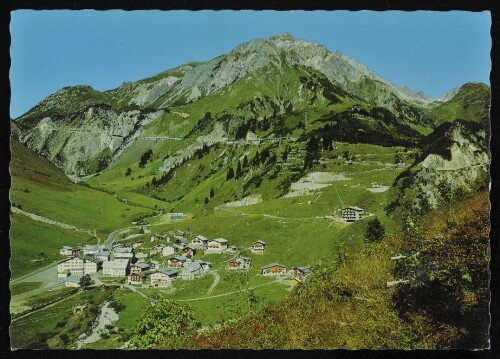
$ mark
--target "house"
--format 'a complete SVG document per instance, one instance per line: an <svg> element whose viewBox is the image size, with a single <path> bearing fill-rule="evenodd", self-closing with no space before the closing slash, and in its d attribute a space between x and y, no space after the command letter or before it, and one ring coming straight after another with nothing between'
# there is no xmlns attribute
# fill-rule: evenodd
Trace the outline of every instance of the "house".
<svg viewBox="0 0 500 359"><path fill-rule="evenodd" d="M160 262L153 260L152 260L149 262L150 266L150 270L156 270L160 269Z"/></svg>
<svg viewBox="0 0 500 359"><path fill-rule="evenodd" d="M205 252L206 253L222 253L226 248L227 250L228 242L226 239L221 238L217 238L207 243L207 248Z"/></svg>
<svg viewBox="0 0 500 359"><path fill-rule="evenodd" d="M185 236L185 232L180 230L174 230L173 235L175 236L173 237L177 237L184 238Z"/></svg>
<svg viewBox="0 0 500 359"><path fill-rule="evenodd" d="M151 242L159 241L164 239L165 237L166 236L157 233L152 236L151 237Z"/></svg>
<svg viewBox="0 0 500 359"><path fill-rule="evenodd" d="M120 259L115 259L111 261L104 262L102 268L103 268L102 275L106 277L126 277L129 271L129 259L122 258Z"/></svg>
<svg viewBox="0 0 500 359"><path fill-rule="evenodd" d="M291 278L289 282L292 286L296 285L305 281L308 276L308 275L312 273L311 269L308 267L303 267L305 266L301 267L296 267L292 268L289 272Z"/></svg>
<svg viewBox="0 0 500 359"><path fill-rule="evenodd" d="M182 268L185 264L187 260L188 259L184 256L175 256L167 260L167 262L169 267L176 268Z"/></svg>
<svg viewBox="0 0 500 359"><path fill-rule="evenodd" d="M133 259L134 257L134 251L132 247L128 246L124 247L118 247L113 249L114 255L114 259Z"/></svg>
<svg viewBox="0 0 500 359"><path fill-rule="evenodd" d="M164 246L162 250L162 256L166 257L174 254L176 250L175 247L171 246Z"/></svg>
<svg viewBox="0 0 500 359"><path fill-rule="evenodd" d="M198 277L201 277L204 273L200 264L199 261L193 261L195 262L190 262L185 264L182 270L181 274L181 278L184 280L193 280Z"/></svg>
<svg viewBox="0 0 500 359"><path fill-rule="evenodd" d="M276 263L271 263L271 264L261 267L261 275L266 276L270 276L285 275L286 273L286 266Z"/></svg>
<svg viewBox="0 0 500 359"><path fill-rule="evenodd" d="M105 245L85 245L83 249L83 255L94 255L99 252L105 250Z"/></svg>
<svg viewBox="0 0 500 359"><path fill-rule="evenodd" d="M80 282L81 276L73 275L69 275L65 280L65 285L66 287L77 288L81 287Z"/></svg>
<svg viewBox="0 0 500 359"><path fill-rule="evenodd" d="M152 273L150 277L151 279L151 286L154 287L169 287L171 286L173 281L177 278L179 272L176 270L158 270L153 273Z"/></svg>
<svg viewBox="0 0 500 359"><path fill-rule="evenodd" d="M185 246L182 251L184 256L188 259L191 259L196 253L196 249L191 246Z"/></svg>
<svg viewBox="0 0 500 359"><path fill-rule="evenodd" d="M60 255L61 255L69 257L75 256L78 254L78 250L70 246L63 246L60 250Z"/></svg>
<svg viewBox="0 0 500 359"><path fill-rule="evenodd" d="M84 269L83 274L92 274L96 273L101 269L103 261L100 259L93 257L82 255L78 258L83 259L84 263Z"/></svg>
<svg viewBox="0 0 500 359"><path fill-rule="evenodd" d="M150 269L150 263L140 262L132 265L131 264L130 270L130 274L137 273L143 272Z"/></svg>
<svg viewBox="0 0 500 359"><path fill-rule="evenodd" d="M191 242L191 245L196 248L206 248L208 243L208 239L205 237L201 235L197 235Z"/></svg>
<svg viewBox="0 0 500 359"><path fill-rule="evenodd" d="M228 269L234 270L239 269L248 269L250 266L251 260L249 257L240 256L240 257L235 259L228 262Z"/></svg>
<svg viewBox="0 0 500 359"><path fill-rule="evenodd" d="M232 254L237 252L237 247L233 245L229 246L228 248L226 248L225 252L228 253Z"/></svg>
<svg viewBox="0 0 500 359"><path fill-rule="evenodd" d="M159 253L162 253L164 247L166 247L166 245L162 243L153 247L150 251L150 256L153 256Z"/></svg>
<svg viewBox="0 0 500 359"><path fill-rule="evenodd" d="M94 253L94 258L102 260L103 262L105 261L109 261L110 259L111 253L109 251L105 250L99 252L95 254Z"/></svg>
<svg viewBox="0 0 500 359"><path fill-rule="evenodd" d="M251 251L254 253L263 253L265 250L266 243L265 242L261 240L256 240L252 245Z"/></svg>
<svg viewBox="0 0 500 359"><path fill-rule="evenodd" d="M154 273L154 271L147 270L140 272L134 272L127 276L127 282L128 284L137 285L144 284L151 273Z"/></svg>
<svg viewBox="0 0 500 359"><path fill-rule="evenodd" d="M138 248L144 244L144 240L139 240L135 241L132 245L133 250L134 249Z"/></svg>
<svg viewBox="0 0 500 359"><path fill-rule="evenodd" d="M201 271L203 274L208 272L212 267L212 263L210 262L205 261L201 260L195 260L194 263L198 263L201 267Z"/></svg>
<svg viewBox="0 0 500 359"><path fill-rule="evenodd" d="M364 213L364 209L358 207L352 206L351 207L347 207L342 209L341 212L341 216L344 221L349 222L353 222L363 218Z"/></svg>
<svg viewBox="0 0 500 359"><path fill-rule="evenodd" d="M147 255L149 254L142 252L137 252L136 254L135 252L135 257L138 259L143 259L149 256Z"/></svg>
<svg viewBox="0 0 500 359"><path fill-rule="evenodd" d="M58 277L66 277L70 275L84 275L84 266L85 260L79 257L72 257L58 264L57 269Z"/></svg>

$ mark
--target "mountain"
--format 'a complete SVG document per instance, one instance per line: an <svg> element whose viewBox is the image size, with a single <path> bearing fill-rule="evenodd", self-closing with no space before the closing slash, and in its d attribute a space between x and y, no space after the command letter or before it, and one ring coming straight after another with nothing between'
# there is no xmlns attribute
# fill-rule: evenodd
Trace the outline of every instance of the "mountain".
<svg viewBox="0 0 500 359"><path fill-rule="evenodd" d="M462 200L467 196L487 186L489 182L489 167L490 161L487 131L478 123L456 120L457 121L444 123L435 129L432 133L422 140L422 152L411 167L399 175L394 187L398 195L398 199L387 207L390 212L396 209L409 211L418 214L426 213L429 209L433 209L448 203Z"/></svg>
<svg viewBox="0 0 500 359"><path fill-rule="evenodd" d="M382 138L387 145L414 146L427 133L444 121L453 121L457 116L472 121L485 121L489 101L489 91L487 85L467 84L449 100L434 101L423 94L397 87L341 53L329 51L320 44L294 39L288 32L264 39L258 39L238 46L228 53L206 62L189 63L134 83L126 83L115 89L101 93L87 86L67 87L51 95L13 122L12 132L27 146L47 158L74 180L84 180L118 164L126 165L122 159L140 155L145 149L144 137L167 136L181 138L178 146L169 142L161 146L166 159L158 166L159 172L166 172L202 148L202 141L242 138L248 135L261 137L300 136L299 141L307 140L311 134L319 134L319 127L332 120L331 139L376 143ZM303 131L297 131L298 126L305 127Z"/></svg>

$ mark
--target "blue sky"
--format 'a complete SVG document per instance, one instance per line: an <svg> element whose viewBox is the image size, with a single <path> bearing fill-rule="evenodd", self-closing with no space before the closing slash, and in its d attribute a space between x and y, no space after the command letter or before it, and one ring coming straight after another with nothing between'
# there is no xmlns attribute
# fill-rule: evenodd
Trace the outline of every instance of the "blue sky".
<svg viewBox="0 0 500 359"><path fill-rule="evenodd" d="M489 83L490 61L490 14L486 12L479 13L461 12L406 12L290 11L286 12L268 11L134 11L42 11L20 10L12 13L11 28L11 118L17 118L47 96L65 86L88 85L101 91L117 87L123 82L138 80L190 61L207 60L228 52L236 45L257 38L267 37L287 31L297 38L318 42L333 52L337 50L365 65L371 70L399 86L406 85L412 90L423 91L432 97L437 97L469 81Z"/></svg>

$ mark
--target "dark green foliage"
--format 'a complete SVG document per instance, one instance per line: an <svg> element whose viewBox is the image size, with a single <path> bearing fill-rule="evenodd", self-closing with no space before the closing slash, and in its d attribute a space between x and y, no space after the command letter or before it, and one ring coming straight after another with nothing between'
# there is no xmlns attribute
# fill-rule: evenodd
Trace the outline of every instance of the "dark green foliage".
<svg viewBox="0 0 500 359"><path fill-rule="evenodd" d="M209 202L208 196L207 198L206 196L204 201L205 205L207 205Z"/></svg>
<svg viewBox="0 0 500 359"><path fill-rule="evenodd" d="M90 275L87 274L83 276L80 279L79 283L81 287L87 287L93 284L94 284L94 282L91 278Z"/></svg>
<svg viewBox="0 0 500 359"><path fill-rule="evenodd" d="M190 332L199 325L195 320L190 307L186 305L183 305L169 299L161 299L153 303L146 312L141 319L137 322L132 331L134 333L131 339L131 344L138 349L142 349L155 348L160 342L165 347L175 347L179 337Z"/></svg>
<svg viewBox="0 0 500 359"><path fill-rule="evenodd" d="M231 166L230 168L229 166L228 171L226 177L226 181L229 181L230 179L234 178L234 171Z"/></svg>
<svg viewBox="0 0 500 359"><path fill-rule="evenodd" d="M385 236L385 229L384 227L378 218L372 219L374 220L369 221L367 227L365 235L365 240L368 242L378 242L382 240Z"/></svg>
<svg viewBox="0 0 500 359"><path fill-rule="evenodd" d="M129 167L126 172L125 175L126 176L130 176L132 172L131 168Z"/></svg>
<svg viewBox="0 0 500 359"><path fill-rule="evenodd" d="M240 161L237 162L237 167L236 171L235 176L236 179L240 178L242 174L242 170Z"/></svg>
<svg viewBox="0 0 500 359"><path fill-rule="evenodd" d="M213 187L212 187L210 191L210 198L213 198L215 194Z"/></svg>
<svg viewBox="0 0 500 359"><path fill-rule="evenodd" d="M146 152L142 153L141 158L139 163L139 167L144 168L146 164L147 164L151 157L153 153L154 152L150 149L149 148Z"/></svg>

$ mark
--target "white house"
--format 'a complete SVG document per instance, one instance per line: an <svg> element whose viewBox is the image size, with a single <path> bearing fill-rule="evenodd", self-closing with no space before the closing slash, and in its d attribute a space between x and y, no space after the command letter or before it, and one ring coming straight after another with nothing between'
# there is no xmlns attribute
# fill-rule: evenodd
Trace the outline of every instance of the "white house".
<svg viewBox="0 0 500 359"><path fill-rule="evenodd" d="M60 255L66 256L69 257L75 256L78 254L78 250L77 249L70 246L63 246L60 250Z"/></svg>
<svg viewBox="0 0 500 359"><path fill-rule="evenodd" d="M105 245L85 245L83 249L83 255L93 255L101 251L105 250Z"/></svg>
<svg viewBox="0 0 500 359"><path fill-rule="evenodd" d="M271 276L286 275L286 266L276 263L271 263L271 264L261 267L261 274L264 276Z"/></svg>
<svg viewBox="0 0 500 359"><path fill-rule="evenodd" d="M351 207L347 207L342 209L341 212L341 216L344 221L349 222L353 222L363 218L364 213L364 209L358 207L352 206Z"/></svg>
<svg viewBox="0 0 500 359"><path fill-rule="evenodd" d="M175 256L167 260L167 262L169 267L176 268L182 268L185 264L187 260L188 259L184 256Z"/></svg>
<svg viewBox="0 0 500 359"><path fill-rule="evenodd" d="M139 262L130 266L130 273L138 273L149 270L150 268L150 264L148 263L143 262Z"/></svg>
<svg viewBox="0 0 500 359"><path fill-rule="evenodd" d="M80 282L81 276L71 275L65 279L65 285L66 287L79 288L80 286Z"/></svg>
<svg viewBox="0 0 500 359"><path fill-rule="evenodd" d="M84 270L83 274L93 274L98 272L101 268L103 261L94 257L86 256L80 256L80 258L84 260Z"/></svg>
<svg viewBox="0 0 500 359"><path fill-rule="evenodd" d="M193 280L198 277L201 277L203 273L201 265L198 261L194 261L196 262L190 262L185 264L182 270L181 274L181 278L184 280Z"/></svg>
<svg viewBox="0 0 500 359"><path fill-rule="evenodd" d="M66 260L58 264L57 268L58 276L59 277L66 277L70 275L71 274L76 275L80 275L80 276L84 275L84 266L85 260L79 257L74 257Z"/></svg>
<svg viewBox="0 0 500 359"><path fill-rule="evenodd" d="M259 254L264 252L265 250L266 243L265 242L261 240L256 240L252 245L251 251L254 253L259 253Z"/></svg>
<svg viewBox="0 0 500 359"><path fill-rule="evenodd" d="M158 270L153 273L152 273L150 277L151 279L151 286L154 287L170 287L177 276L179 271L175 270Z"/></svg>
<svg viewBox="0 0 500 359"><path fill-rule="evenodd" d="M194 247L197 248L206 248L208 243L208 239L205 237L201 235L199 235L192 239L192 240L190 244Z"/></svg>
<svg viewBox="0 0 500 359"><path fill-rule="evenodd" d="M165 235L162 235L157 233L152 236L151 237L151 242L159 241L164 239L165 237Z"/></svg>
<svg viewBox="0 0 500 359"><path fill-rule="evenodd" d="M240 257L235 259L228 262L228 269L233 270L242 269L246 269L250 268L251 260L249 257L240 256Z"/></svg>
<svg viewBox="0 0 500 359"><path fill-rule="evenodd" d="M123 259L115 259L111 261L105 262L104 262L102 267L103 267L102 275L106 277L126 277L129 271L129 259L121 258Z"/></svg>
<svg viewBox="0 0 500 359"><path fill-rule="evenodd" d="M162 250L162 256L166 257L167 256L173 255L175 252L175 248L172 246L164 246Z"/></svg>
<svg viewBox="0 0 500 359"><path fill-rule="evenodd" d="M132 247L127 246L125 247L117 247L113 249L114 255L114 259L130 259L134 258L134 251Z"/></svg>
<svg viewBox="0 0 500 359"><path fill-rule="evenodd" d="M222 253L228 246L228 241L225 239L221 238L217 238L207 243L207 248L205 252L206 253Z"/></svg>

